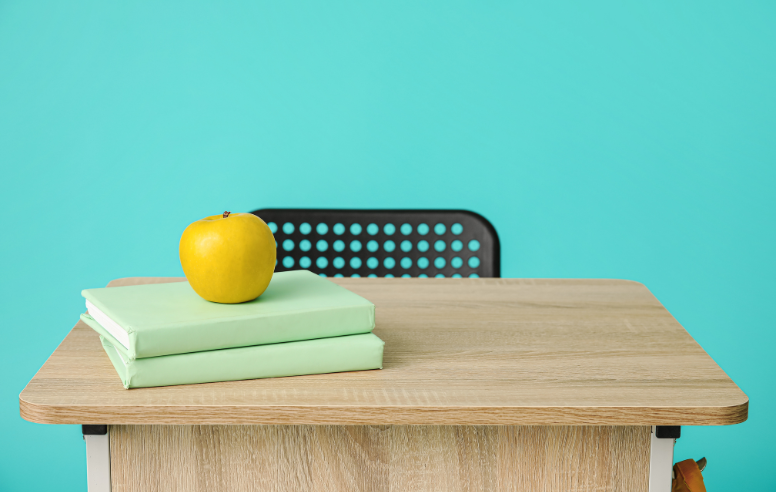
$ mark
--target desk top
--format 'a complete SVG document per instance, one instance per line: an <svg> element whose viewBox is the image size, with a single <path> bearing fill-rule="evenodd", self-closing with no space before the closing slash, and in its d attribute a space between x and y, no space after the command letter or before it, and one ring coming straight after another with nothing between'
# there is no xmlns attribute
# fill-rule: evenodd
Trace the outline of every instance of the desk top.
<svg viewBox="0 0 776 492"><path fill-rule="evenodd" d="M376 334L386 342L383 370L125 390L94 332L80 321L20 394L21 417L32 422L55 424L407 424L462 425L728 425L747 419L748 398L642 284L623 280L510 279L343 279L332 279L376 304ZM175 278L130 278L111 281L110 286L184 280Z"/></svg>

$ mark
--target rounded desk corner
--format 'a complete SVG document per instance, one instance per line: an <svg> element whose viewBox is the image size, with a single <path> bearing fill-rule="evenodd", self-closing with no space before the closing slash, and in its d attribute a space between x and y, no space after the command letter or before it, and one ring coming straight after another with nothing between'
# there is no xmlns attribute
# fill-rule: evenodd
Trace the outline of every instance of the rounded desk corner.
<svg viewBox="0 0 776 492"><path fill-rule="evenodd" d="M134 276L127 277L121 277L110 280L106 285L108 287L112 287L114 284L117 285L133 284L144 279L144 277Z"/></svg>
<svg viewBox="0 0 776 492"><path fill-rule="evenodd" d="M56 405L42 404L25 399L24 390L19 396L19 401L20 417L25 420L32 423L53 425L70 424L88 424L93 422L82 422L83 419L74 418L74 415L61 407Z"/></svg>
<svg viewBox="0 0 776 492"><path fill-rule="evenodd" d="M629 279L620 278L616 279L610 279L610 280L618 282L625 284L631 284L637 287L642 287L648 290L649 290L647 286L642 282L635 280Z"/></svg>
<svg viewBox="0 0 776 492"><path fill-rule="evenodd" d="M47 413L42 409L46 406L41 406L24 399L24 391L19 396L19 403L20 417L29 422L41 424L50 424L55 423L48 420L45 417Z"/></svg>
<svg viewBox="0 0 776 492"><path fill-rule="evenodd" d="M186 281L186 277L149 277L134 276L130 277L123 277L114 279L107 283L106 287L112 287L131 286L152 283L169 283Z"/></svg>
<svg viewBox="0 0 776 492"><path fill-rule="evenodd" d="M733 425L745 422L748 418L749 398L745 395L743 395L743 400L739 403L725 407L723 407L724 415L728 421L723 423L722 425Z"/></svg>

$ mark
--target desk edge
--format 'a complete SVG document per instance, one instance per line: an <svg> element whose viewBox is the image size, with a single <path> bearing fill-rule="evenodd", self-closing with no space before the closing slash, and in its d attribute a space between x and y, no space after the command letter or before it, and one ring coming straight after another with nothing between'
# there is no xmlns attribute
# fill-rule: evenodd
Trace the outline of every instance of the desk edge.
<svg viewBox="0 0 776 492"><path fill-rule="evenodd" d="M55 405L39 404L25 400L23 391L19 397L21 418L31 422L45 424L130 424L181 425L691 425L695 426L732 425L744 422L748 417L748 398L741 403L722 407L461 407L327 406L239 406L147 405L125 406Z"/></svg>

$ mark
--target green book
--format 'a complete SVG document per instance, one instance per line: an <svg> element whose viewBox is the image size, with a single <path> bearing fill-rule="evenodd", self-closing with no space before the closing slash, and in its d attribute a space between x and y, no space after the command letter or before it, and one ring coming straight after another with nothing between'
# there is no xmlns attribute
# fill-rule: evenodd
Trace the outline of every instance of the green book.
<svg viewBox="0 0 776 492"><path fill-rule="evenodd" d="M207 301L198 296L187 282L179 282L83 290L88 312L80 318L121 351L128 361L145 358L232 348L369 333L374 327L374 305L367 300L309 271L301 270L275 273L266 291L256 300L239 304L220 304Z"/></svg>
<svg viewBox="0 0 776 492"><path fill-rule="evenodd" d="M105 337L101 337L103 346L118 373L125 388L151 387L276 377L378 369L382 368L382 361L384 342L372 333L356 335L209 351L131 360L125 359L117 348Z"/></svg>

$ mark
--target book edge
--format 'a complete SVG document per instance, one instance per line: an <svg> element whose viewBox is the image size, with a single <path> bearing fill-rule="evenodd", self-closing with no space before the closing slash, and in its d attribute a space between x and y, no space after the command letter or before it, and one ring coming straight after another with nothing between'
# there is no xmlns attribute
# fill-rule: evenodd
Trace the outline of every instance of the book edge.
<svg viewBox="0 0 776 492"><path fill-rule="evenodd" d="M261 345L182 354L178 354L134 360L124 365L117 360L118 352L108 339L101 337L101 341L122 382L127 389L147 387L174 386L188 384L201 384L213 382L251 380L249 379L266 379L278 377L290 377L307 375L383 369L383 363L384 341L372 333L365 333L329 338L288 342L277 344ZM238 375L225 379L219 379L183 382L164 383L151 381L142 381L133 383L134 376L140 377L143 372L149 371L153 374L154 369L146 369L142 367L157 363L161 360L189 364L188 359L195 359L208 354L228 356L234 355L232 351L240 351L244 354L279 349L297 347L302 351L330 350L325 342L348 337L367 337L360 348L375 351L366 357L377 362L367 362L362 361L343 368L342 366L331 370L317 370L310 372L300 369L285 369L281 375L257 376L245 376L249 369L239 370L242 375ZM337 364L329 361L324 364L330 367ZM281 347L269 348L273 346L283 346Z"/></svg>

